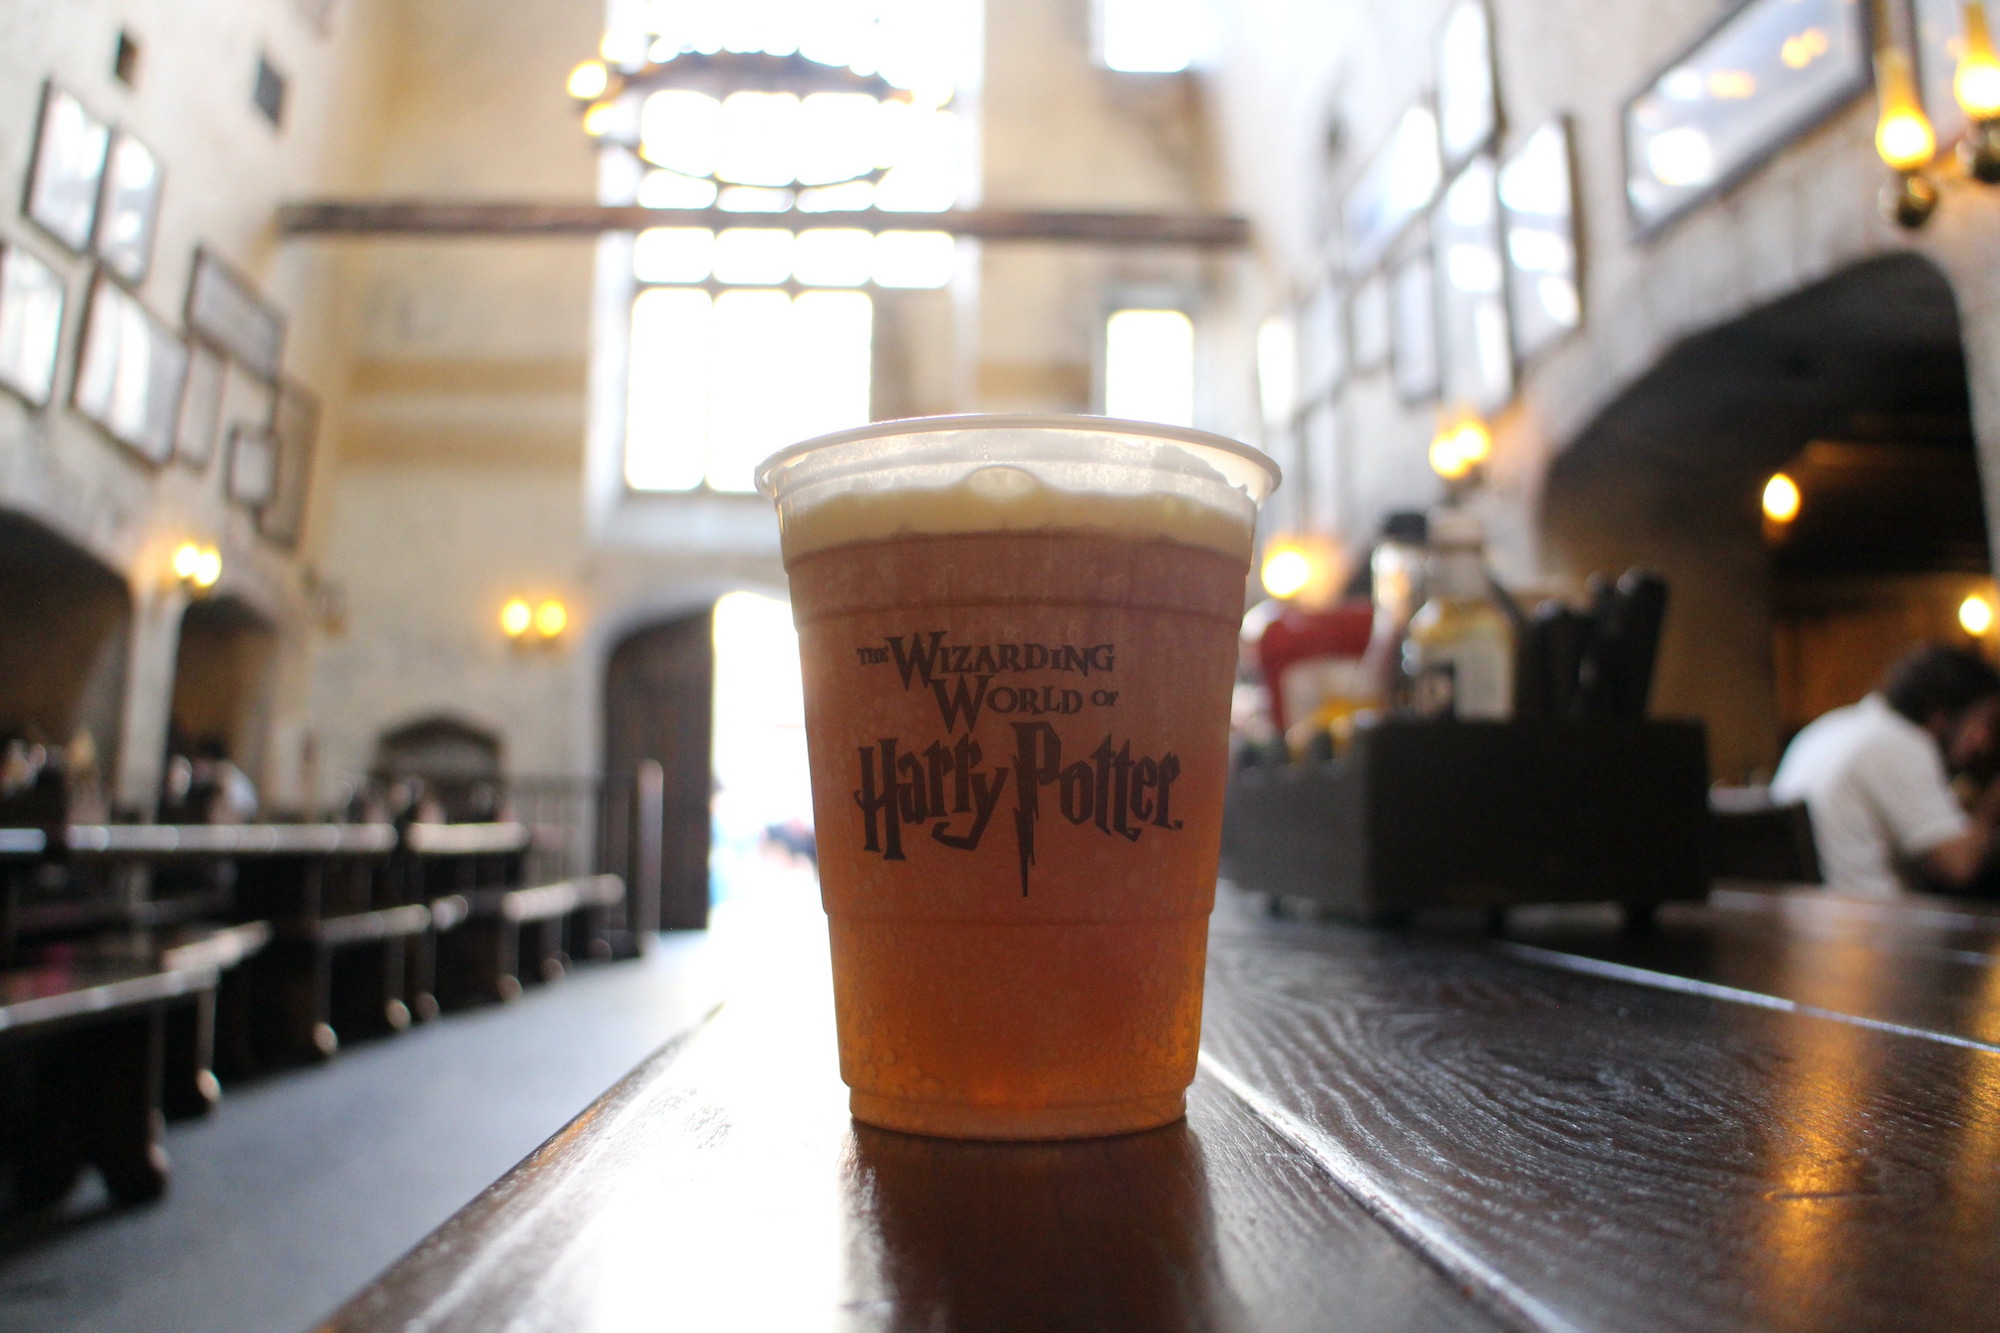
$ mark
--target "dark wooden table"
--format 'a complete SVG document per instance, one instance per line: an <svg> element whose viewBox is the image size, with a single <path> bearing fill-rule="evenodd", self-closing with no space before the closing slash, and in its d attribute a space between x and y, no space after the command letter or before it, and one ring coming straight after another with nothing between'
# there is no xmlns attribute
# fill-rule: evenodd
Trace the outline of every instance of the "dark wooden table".
<svg viewBox="0 0 2000 1333"><path fill-rule="evenodd" d="M1212 936L1204 1050L1185 1125L1123 1138L1038 1146L950 1143L877 1131L850 1123L834 1068L822 934L813 920L760 936L731 998L700 1027L655 1056L336 1315L330 1329L638 1328L1843 1330L2000 1328L2000 917L1975 907L1734 890L1671 912L1643 936L1593 928L1586 917L1518 915L1508 939L1369 930L1266 918L1226 890Z"/></svg>

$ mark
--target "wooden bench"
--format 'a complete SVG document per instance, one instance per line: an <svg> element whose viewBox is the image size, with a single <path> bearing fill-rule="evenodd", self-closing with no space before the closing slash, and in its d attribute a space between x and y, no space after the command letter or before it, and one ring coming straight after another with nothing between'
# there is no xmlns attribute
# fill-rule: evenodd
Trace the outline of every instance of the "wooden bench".
<svg viewBox="0 0 2000 1333"><path fill-rule="evenodd" d="M440 941L439 994L447 1003L466 1004L489 1000L510 1000L520 995L523 985L556 980L568 970L573 959L608 955L608 916L624 900L625 884L617 875L597 875L528 888L470 890L457 898L466 905L466 920Z"/></svg>
<svg viewBox="0 0 2000 1333"><path fill-rule="evenodd" d="M1999 993L2000 917L1939 903L1863 904L1796 893L1724 893L1709 904L1667 909L1648 938L1525 919L1503 940L1270 920L1227 891L1212 930L1203 1053L1186 1125L1121 1138L1054 1145L955 1144L875 1131L849 1122L836 1072L823 933L813 921L752 951L756 971L705 1024L659 1053L333 1317L332 1330L615 1329L631 1325L1018 1329L1953 1330L1992 1326L2000 1297L2000 1041L1989 997Z"/></svg>
<svg viewBox="0 0 2000 1333"><path fill-rule="evenodd" d="M0 973L0 1161L10 1169L12 1206L26 1211L51 1206L66 1196L85 1167L97 1167L114 1199L130 1205L159 1197L167 1184L167 1162L163 1147L162 1084L168 1011L175 1005L211 1003L218 976L218 962L197 954L164 955L157 964L90 960L52 963Z"/></svg>

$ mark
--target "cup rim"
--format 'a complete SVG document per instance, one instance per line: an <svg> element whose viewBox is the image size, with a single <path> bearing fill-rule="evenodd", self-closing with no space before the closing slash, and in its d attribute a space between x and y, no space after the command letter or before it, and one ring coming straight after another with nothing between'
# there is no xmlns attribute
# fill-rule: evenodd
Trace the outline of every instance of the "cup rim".
<svg viewBox="0 0 2000 1333"><path fill-rule="evenodd" d="M779 450L759 463L754 474L756 489L767 498L776 498L772 480L775 474L800 457L830 447L898 435L936 434L968 429L1060 429L1136 435L1216 450L1263 469L1268 477L1266 496L1283 482L1279 465L1265 452L1226 436L1189 427L1086 414L960 413L888 420L814 437Z"/></svg>

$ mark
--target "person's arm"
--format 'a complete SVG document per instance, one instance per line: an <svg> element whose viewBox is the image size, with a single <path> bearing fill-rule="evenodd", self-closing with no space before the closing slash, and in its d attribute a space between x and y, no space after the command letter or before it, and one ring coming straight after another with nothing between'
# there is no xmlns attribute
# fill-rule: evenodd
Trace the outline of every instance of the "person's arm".
<svg viewBox="0 0 2000 1333"><path fill-rule="evenodd" d="M2000 779L1988 785L1972 806L1969 825L1963 833L1923 855L1919 860L1926 875L1951 888L1965 888L1980 870L1992 846L1996 824L2000 824Z"/></svg>

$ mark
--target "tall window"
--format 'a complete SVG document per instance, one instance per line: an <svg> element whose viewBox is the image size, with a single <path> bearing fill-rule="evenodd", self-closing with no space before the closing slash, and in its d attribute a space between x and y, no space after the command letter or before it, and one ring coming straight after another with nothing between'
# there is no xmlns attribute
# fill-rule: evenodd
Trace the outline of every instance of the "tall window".
<svg viewBox="0 0 2000 1333"><path fill-rule="evenodd" d="M748 491L756 461L789 442L868 421L875 294L883 289L944 287L957 269L953 237L921 226L889 228L772 226L772 215L867 211L918 214L954 207L961 173L962 128L952 100L970 39L971 6L961 0L612 0L603 57L633 85L585 121L606 146L605 201L743 214L741 225L664 226L643 231L633 241L623 476L636 491Z"/></svg>
<svg viewBox="0 0 2000 1333"><path fill-rule="evenodd" d="M1122 309L1110 315L1106 324L1104 372L1104 410L1108 416L1183 426L1194 424L1195 390L1195 336L1193 323L1185 313L1171 309Z"/></svg>
<svg viewBox="0 0 2000 1333"><path fill-rule="evenodd" d="M1209 0L1094 0L1097 56L1100 64L1117 72L1166 73L1186 70L1205 54L1208 42Z"/></svg>

